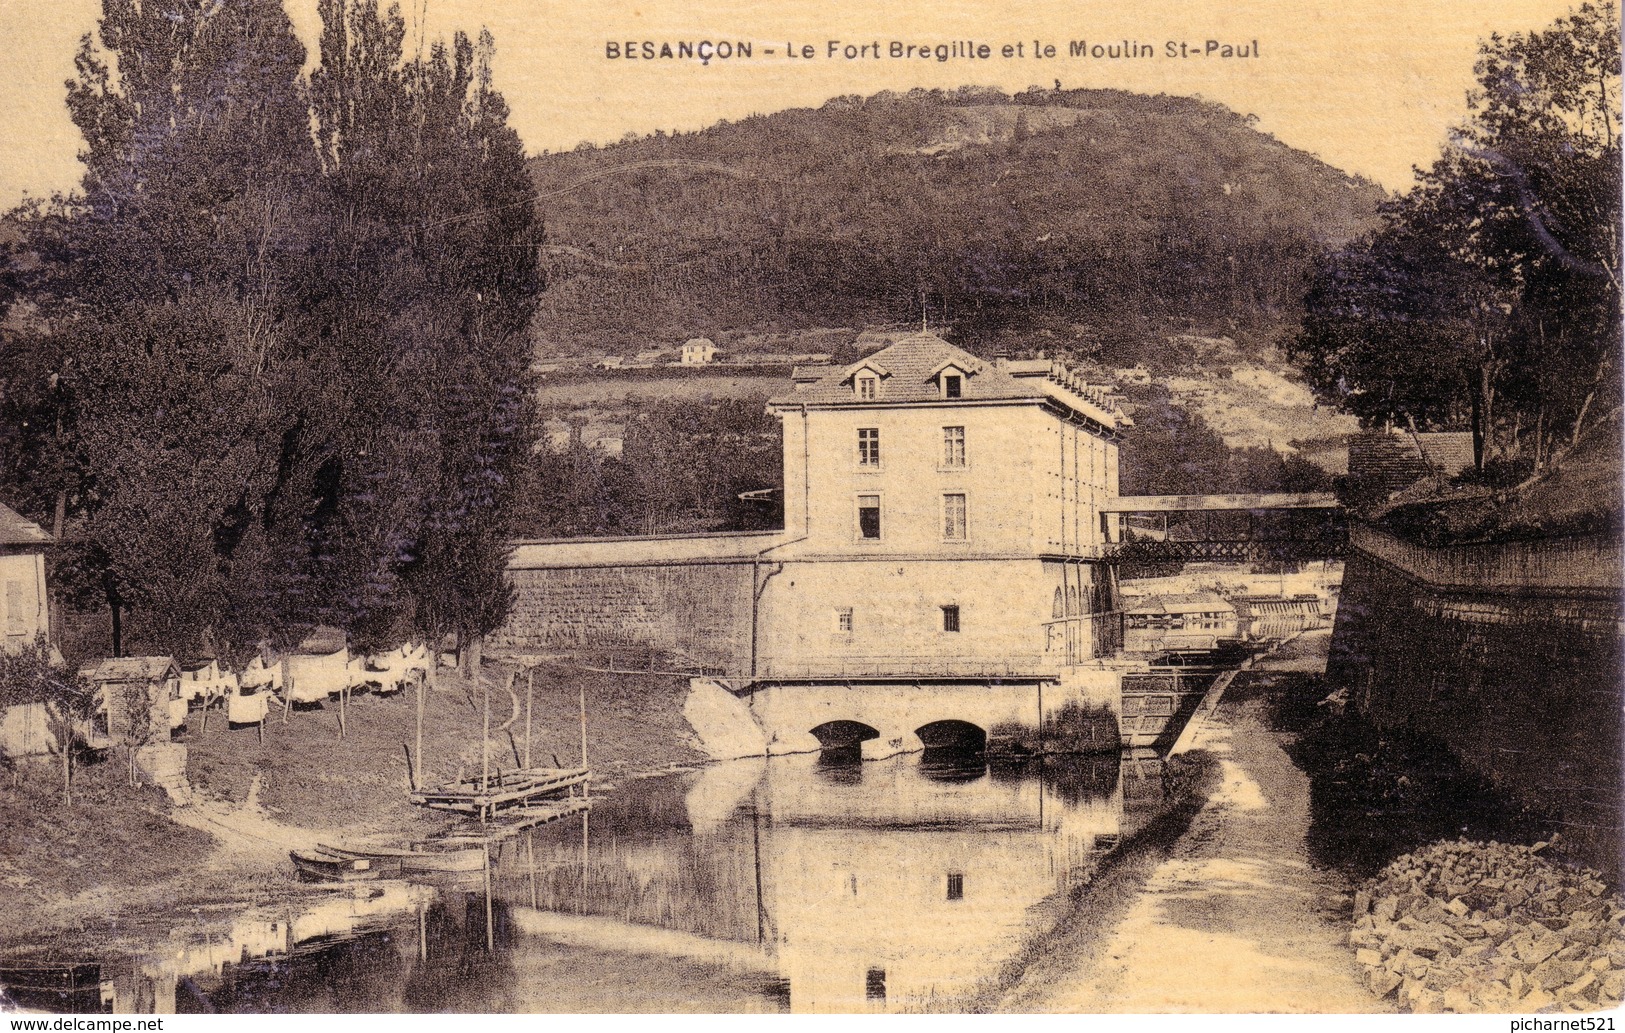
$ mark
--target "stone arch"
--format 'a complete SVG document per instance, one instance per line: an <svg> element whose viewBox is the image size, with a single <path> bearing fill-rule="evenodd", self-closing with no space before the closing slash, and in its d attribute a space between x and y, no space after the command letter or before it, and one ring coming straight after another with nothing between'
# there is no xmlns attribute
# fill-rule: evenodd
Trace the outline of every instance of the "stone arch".
<svg viewBox="0 0 1625 1033"><path fill-rule="evenodd" d="M944 719L931 722L917 728L915 732L927 750L952 750L973 753L979 753L986 749L987 730L974 723L958 719Z"/></svg>
<svg viewBox="0 0 1625 1033"><path fill-rule="evenodd" d="M879 730L861 722L846 720L837 720L818 725L808 731L817 739L822 750L834 750L855 747L866 741L880 738Z"/></svg>

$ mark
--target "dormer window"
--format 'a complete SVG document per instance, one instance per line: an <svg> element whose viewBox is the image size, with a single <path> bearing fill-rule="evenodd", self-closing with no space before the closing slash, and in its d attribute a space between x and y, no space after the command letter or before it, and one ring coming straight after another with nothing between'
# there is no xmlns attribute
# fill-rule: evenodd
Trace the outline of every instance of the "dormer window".
<svg viewBox="0 0 1625 1033"><path fill-rule="evenodd" d="M963 397L966 380L977 371L966 366L955 360L948 360L940 364L930 375L936 382L941 397L945 399L959 399Z"/></svg>
<svg viewBox="0 0 1625 1033"><path fill-rule="evenodd" d="M855 387L857 398L864 401L876 400L878 390L878 377L872 374L858 375L855 381Z"/></svg>

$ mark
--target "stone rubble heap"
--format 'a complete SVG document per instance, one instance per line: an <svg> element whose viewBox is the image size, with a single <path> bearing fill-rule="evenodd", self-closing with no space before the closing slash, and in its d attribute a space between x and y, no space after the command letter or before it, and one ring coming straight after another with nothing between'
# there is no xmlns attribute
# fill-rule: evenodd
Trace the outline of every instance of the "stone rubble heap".
<svg viewBox="0 0 1625 1033"><path fill-rule="evenodd" d="M1356 893L1350 943L1366 973L1367 986L1380 997L1395 996L1402 1007L1415 1013L1519 1013L1592 1011L1619 1006L1625 991L1625 903L1611 895L1595 870L1562 868L1538 856L1548 843L1527 847L1461 840L1433 844L1397 859Z"/></svg>

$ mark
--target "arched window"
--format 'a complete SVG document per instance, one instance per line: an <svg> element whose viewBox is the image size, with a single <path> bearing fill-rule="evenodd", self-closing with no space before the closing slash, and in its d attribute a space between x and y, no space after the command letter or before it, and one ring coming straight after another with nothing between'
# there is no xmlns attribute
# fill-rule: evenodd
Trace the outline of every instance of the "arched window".
<svg viewBox="0 0 1625 1033"><path fill-rule="evenodd" d="M1057 587L1054 594L1052 609L1052 617L1059 618L1064 617L1064 607L1063 592L1061 588Z"/></svg>
<svg viewBox="0 0 1625 1033"><path fill-rule="evenodd" d="M1067 614L1072 615L1078 613L1078 598L1076 586L1069 586L1067 590Z"/></svg>

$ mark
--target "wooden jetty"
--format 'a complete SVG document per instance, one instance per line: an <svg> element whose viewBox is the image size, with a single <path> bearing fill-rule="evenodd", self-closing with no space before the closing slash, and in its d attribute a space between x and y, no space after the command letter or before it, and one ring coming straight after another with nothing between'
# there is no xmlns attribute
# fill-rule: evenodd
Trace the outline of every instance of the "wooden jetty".
<svg viewBox="0 0 1625 1033"><path fill-rule="evenodd" d="M524 808L569 791L588 782L592 774L587 769L540 767L499 772L488 777L470 778L453 781L434 788L413 791L410 796L411 803L432 809L495 817L517 808Z"/></svg>
<svg viewBox="0 0 1625 1033"><path fill-rule="evenodd" d="M542 800L501 812L483 825L465 826L465 830L453 829L434 837L434 842L445 844L468 844L484 842L496 842L507 839L534 828L590 811L592 800L579 796L570 796L557 799Z"/></svg>
<svg viewBox="0 0 1625 1033"><path fill-rule="evenodd" d="M423 787L420 776L423 706L418 708L418 760L412 761L409 799L415 806L476 816L483 827L500 822L515 832L584 811L590 795L591 772L587 765L587 743L584 689L579 692L581 755L579 767L533 766L531 760L533 683L534 671L529 671L526 680L524 755L517 767L506 771L491 769L490 735L491 731L490 686L481 676L483 723L480 776L464 777L433 787ZM515 674L509 673L506 689L516 702L509 724L518 718L518 701L512 690Z"/></svg>

